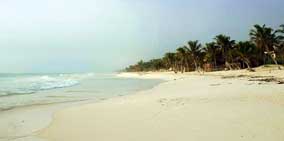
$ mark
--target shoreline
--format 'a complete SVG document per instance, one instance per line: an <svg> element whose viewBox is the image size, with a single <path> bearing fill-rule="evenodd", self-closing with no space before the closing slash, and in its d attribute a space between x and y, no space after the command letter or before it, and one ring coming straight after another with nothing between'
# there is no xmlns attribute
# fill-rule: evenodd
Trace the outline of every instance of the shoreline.
<svg viewBox="0 0 284 141"><path fill-rule="evenodd" d="M283 108L284 104L283 85L268 82L248 81L248 76L240 77L231 77L230 73L241 75L248 72L244 70L240 70L241 72L236 71L218 72L209 73L209 75L197 75L193 73L180 74L178 75L167 73L145 73L142 75L135 73L124 73L119 75L122 77L139 77L143 79L155 78L159 77L170 80L159 85L149 90L138 92L136 94L113 98L97 103L93 103L60 110L54 114L54 119L48 127L38 132L38 137L51 140L76 140L80 139L87 140L116 140L120 141L131 140L147 140L151 141L164 140L186 140L190 139L197 140L218 140L222 139L231 140L238 140L242 139L247 140L278 140L284 138L283 132L284 128L281 124L284 116L284 112ZM266 76L270 75L269 73L250 73L254 75ZM227 75L227 80L217 75L225 76L223 73ZM234 122L240 124L240 126L235 126ZM248 129L242 128L249 125ZM218 132L220 129L225 133ZM279 73L272 73L273 76ZM263 128L258 123L262 123ZM187 135L190 130L191 135ZM213 118L218 121L212 121ZM209 115L205 113L209 111ZM277 131L273 130L277 127ZM224 114L229 112L229 115Z"/></svg>
<svg viewBox="0 0 284 141"><path fill-rule="evenodd" d="M14 108L9 110L1 111L0 113L1 119L0 123L2 126L0 129L1 136L0 137L0 141L13 140L13 141L24 140L41 141L42 139L36 137L37 132L42 129L46 127L52 122L54 113L62 109L69 108L77 105L91 103L95 102L93 101L95 100L89 101L91 100L85 100L83 101L73 101L63 102L44 104L40 104L24 106Z"/></svg>
<svg viewBox="0 0 284 141"><path fill-rule="evenodd" d="M122 97L127 95L119 94L115 96L99 96L94 98L90 98L78 100L62 102L49 103L20 106L6 110L0 111L1 118L0 123L1 126L0 131L0 141L6 141L10 140L17 141L27 140L32 141L41 141L45 139L37 137L38 132L49 126L53 120L54 114L59 111L70 108L82 105L86 105L92 103L96 103L104 101L110 99L114 97ZM57 89L59 90L44 91L44 93L61 93L67 89ZM155 86L139 90L137 91L142 91L146 89L151 89ZM135 91L130 93L136 93Z"/></svg>

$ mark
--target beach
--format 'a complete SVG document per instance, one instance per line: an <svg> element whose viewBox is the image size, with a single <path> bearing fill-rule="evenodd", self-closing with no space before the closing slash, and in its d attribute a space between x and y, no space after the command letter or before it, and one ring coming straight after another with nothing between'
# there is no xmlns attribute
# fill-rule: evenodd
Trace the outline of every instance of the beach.
<svg viewBox="0 0 284 141"><path fill-rule="evenodd" d="M151 89L135 93L137 94L117 97L96 103L91 103L60 110L53 115L53 119L50 125L36 133L39 138L52 141L64 141L62 140L75 141L81 140L88 141L134 141L170 141L174 140L183 141L193 140L198 141L217 141L224 140L237 141L241 140L248 141L268 141L266 140L281 141L284 139L284 125L282 124L284 119L284 85L280 84L283 78L283 70L278 70L274 67L261 67L252 72L246 70L228 71L224 71L208 73L200 73L196 72L181 74L176 74L167 72L139 73L125 73L119 74L120 77L148 79L155 78L163 79L167 81Z"/></svg>
<svg viewBox="0 0 284 141"><path fill-rule="evenodd" d="M75 107L86 104L99 102L115 97L134 94L138 91L150 89L165 80L153 79L148 79L128 78L118 77L115 73L109 74L87 73L83 73L79 74L4 74L0 75L0 85L1 83L0 91L0 141L36 141L43 140L36 136L38 131L49 125L52 120L53 113L66 108ZM74 83L72 82L76 82L76 85L68 85Z"/></svg>
<svg viewBox="0 0 284 141"><path fill-rule="evenodd" d="M284 0L260 1L230 0L205 1L189 0L138 0L50 0L46 1L36 0L2 0L0 4L1 33L0 38L0 141L284 141Z"/></svg>

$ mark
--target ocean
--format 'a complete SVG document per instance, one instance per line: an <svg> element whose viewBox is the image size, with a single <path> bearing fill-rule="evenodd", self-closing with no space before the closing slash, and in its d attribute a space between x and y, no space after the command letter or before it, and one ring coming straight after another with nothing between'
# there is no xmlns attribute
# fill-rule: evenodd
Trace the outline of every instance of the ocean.
<svg viewBox="0 0 284 141"><path fill-rule="evenodd" d="M63 73L56 73L52 74L0 74L0 111L13 109L19 107L39 105L59 103L80 101L101 100L117 96L129 95L141 90L149 89L162 82L164 80L137 79L121 78L116 76L116 74L81 73L73 74Z"/></svg>

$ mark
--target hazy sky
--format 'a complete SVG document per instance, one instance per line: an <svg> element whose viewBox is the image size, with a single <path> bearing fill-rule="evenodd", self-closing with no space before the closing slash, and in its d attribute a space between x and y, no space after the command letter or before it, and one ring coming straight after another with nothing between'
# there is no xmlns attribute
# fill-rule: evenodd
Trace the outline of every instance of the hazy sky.
<svg viewBox="0 0 284 141"><path fill-rule="evenodd" d="M0 72L71 72L110 71L122 68L141 59L148 59L161 56L165 51L171 51L184 44L189 40L211 41L214 36L221 33L227 34L237 40L244 40L248 38L248 31L256 23L269 25L275 27L284 23L284 0L5 0L0 0Z"/></svg>

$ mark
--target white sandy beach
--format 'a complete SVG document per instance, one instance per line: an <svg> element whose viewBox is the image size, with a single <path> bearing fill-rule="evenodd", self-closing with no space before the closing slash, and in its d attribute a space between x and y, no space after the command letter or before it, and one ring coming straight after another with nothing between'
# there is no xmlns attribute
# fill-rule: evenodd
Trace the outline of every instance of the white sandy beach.
<svg viewBox="0 0 284 141"><path fill-rule="evenodd" d="M235 71L204 73L204 75L198 75L194 73L176 75L172 73L152 73L142 74L128 73L120 74L121 77L158 78L170 80L150 90L138 92L138 94L114 98L97 103L78 106L61 110L55 114L52 123L46 128L38 132L38 137L52 141L174 141L187 141L191 140L196 141L269 141L284 141L284 85L274 82L252 81L247 80L257 78L256 76L273 76L281 80L284 76L284 72L270 68L260 68L253 72L249 72L245 70Z"/></svg>
<svg viewBox="0 0 284 141"><path fill-rule="evenodd" d="M0 128L0 141L284 141L284 0L153 0L0 0Z"/></svg>

